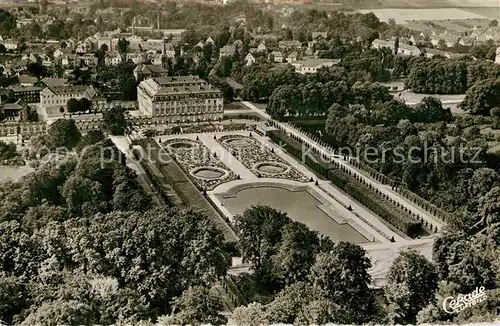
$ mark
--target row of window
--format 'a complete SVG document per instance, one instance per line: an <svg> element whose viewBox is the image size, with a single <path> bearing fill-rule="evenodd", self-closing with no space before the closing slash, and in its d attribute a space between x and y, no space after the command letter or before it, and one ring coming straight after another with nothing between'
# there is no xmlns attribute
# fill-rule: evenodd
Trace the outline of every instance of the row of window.
<svg viewBox="0 0 500 326"><path fill-rule="evenodd" d="M206 110L199 108L198 109L194 108L182 108L179 110L172 110L172 108L156 108L155 111L156 114L165 115L187 114L199 114L215 112L223 112L223 107L221 106L216 107L214 106L215 107L210 107Z"/></svg>

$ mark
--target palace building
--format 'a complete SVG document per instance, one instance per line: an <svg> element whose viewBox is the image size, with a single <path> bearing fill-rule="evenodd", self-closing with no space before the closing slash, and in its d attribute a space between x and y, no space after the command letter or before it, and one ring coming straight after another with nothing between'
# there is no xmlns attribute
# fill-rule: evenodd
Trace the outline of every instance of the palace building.
<svg viewBox="0 0 500 326"><path fill-rule="evenodd" d="M185 122L212 121L221 120L223 117L223 99L222 92L197 76L173 76L171 77L159 77L146 79L139 84L137 91L139 110L146 115L151 116L166 116L169 122Z"/></svg>

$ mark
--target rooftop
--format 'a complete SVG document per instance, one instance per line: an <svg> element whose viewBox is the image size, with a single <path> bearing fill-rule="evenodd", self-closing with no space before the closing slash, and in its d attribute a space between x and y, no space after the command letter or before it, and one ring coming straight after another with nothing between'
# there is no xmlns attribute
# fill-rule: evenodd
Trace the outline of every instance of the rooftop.
<svg viewBox="0 0 500 326"><path fill-rule="evenodd" d="M64 78L56 78L50 77L46 77L41 80L46 86L66 86L68 82L68 79Z"/></svg>
<svg viewBox="0 0 500 326"><path fill-rule="evenodd" d="M221 92L197 76L176 76L174 77L164 77L150 78L140 83L139 87L151 97L155 96L183 94L195 94Z"/></svg>
<svg viewBox="0 0 500 326"><path fill-rule="evenodd" d="M82 93L88 90L89 86L79 85L72 85L70 86L47 86L47 88L55 94L61 95L63 94L67 94Z"/></svg>

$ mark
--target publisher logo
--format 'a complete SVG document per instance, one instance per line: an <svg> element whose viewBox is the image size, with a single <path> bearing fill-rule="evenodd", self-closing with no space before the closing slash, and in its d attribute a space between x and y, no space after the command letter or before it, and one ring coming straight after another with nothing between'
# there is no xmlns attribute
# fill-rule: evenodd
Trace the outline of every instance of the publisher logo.
<svg viewBox="0 0 500 326"><path fill-rule="evenodd" d="M481 302L486 300L487 298L484 286L477 288L472 292L466 295L460 294L455 298L451 296L446 298L443 302L443 307L444 311L450 314L457 313L467 308L475 305Z"/></svg>

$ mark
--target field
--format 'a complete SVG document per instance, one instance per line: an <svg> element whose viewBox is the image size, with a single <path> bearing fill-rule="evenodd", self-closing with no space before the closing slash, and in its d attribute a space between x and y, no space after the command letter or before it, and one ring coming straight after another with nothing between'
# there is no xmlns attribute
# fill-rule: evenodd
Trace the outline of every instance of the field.
<svg viewBox="0 0 500 326"><path fill-rule="evenodd" d="M440 8L439 10L435 9L375 9L359 10L357 11L365 14L371 12L372 12L382 21L388 22L390 18L395 20L397 24L405 24L409 21L436 20L456 20L479 19L484 19L487 17L471 12L456 8Z"/></svg>
<svg viewBox="0 0 500 326"><path fill-rule="evenodd" d="M492 7L475 7L461 8L464 10L483 16L491 19L495 19L500 20L500 4L496 5L498 6Z"/></svg>
<svg viewBox="0 0 500 326"><path fill-rule="evenodd" d="M23 176L35 170L27 166L0 166L0 184L1 182L10 181L17 181Z"/></svg>

